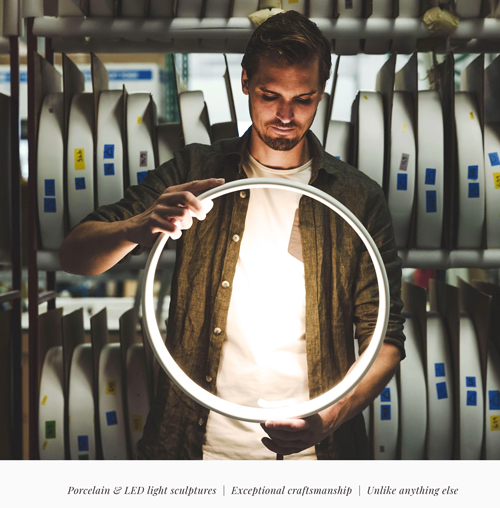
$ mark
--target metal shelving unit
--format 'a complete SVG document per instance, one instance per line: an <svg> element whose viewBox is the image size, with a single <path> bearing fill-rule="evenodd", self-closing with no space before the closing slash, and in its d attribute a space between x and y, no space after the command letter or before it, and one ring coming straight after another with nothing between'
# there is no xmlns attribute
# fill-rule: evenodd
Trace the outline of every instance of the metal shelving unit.
<svg viewBox="0 0 500 508"><path fill-rule="evenodd" d="M22 363L22 327L21 323L22 303L22 263L21 240L21 176L19 150L20 142L19 88L20 78L19 39L21 33L19 28L4 25L4 37L0 37L0 53L8 53L10 61L10 155L11 159L10 176L10 191L11 195L10 206L10 262L8 266L11 271L9 279L10 290L0 294L0 303L9 303L11 315L10 335L11 387L11 419L10 423L12 440L11 445L12 459L22 459L23 453L22 427L19 423L23 418Z"/></svg>
<svg viewBox="0 0 500 508"><path fill-rule="evenodd" d="M219 46L215 51L211 41L224 41L224 52L242 53L254 28L248 18L174 18L170 19L136 18L48 17L41 16L27 18L28 56L28 122L29 156L29 231L28 260L29 304L30 434L29 455L32 460L38 458L37 414L38 394L37 378L38 308L41 303L49 301L49 307L54 308L56 299L56 274L60 269L57 252L38 251L37 228L36 143L34 98L34 58L39 37L45 38L45 59L53 61L54 52L74 53L78 52L137 53L145 52L176 53L190 53L196 45L196 52L222 52ZM313 19L325 35L332 39L352 38L354 32L359 39L390 39L400 41L415 41L414 50L424 44L429 52L429 41L438 54L452 49L456 52L500 52L500 19L485 19L463 20L451 37L436 36L430 33L420 19ZM452 267L500 267L500 250L482 251L441 251L400 251L404 267L412 267L444 269ZM146 254L125 261L117 270L138 270L145 265ZM175 259L175 251L165 251L163 263L171 267ZM46 271L46 291L39 292L39 270ZM18 294L12 294L13 301L20 301ZM16 277L14 293L20 288ZM20 268L15 273L21 275Z"/></svg>

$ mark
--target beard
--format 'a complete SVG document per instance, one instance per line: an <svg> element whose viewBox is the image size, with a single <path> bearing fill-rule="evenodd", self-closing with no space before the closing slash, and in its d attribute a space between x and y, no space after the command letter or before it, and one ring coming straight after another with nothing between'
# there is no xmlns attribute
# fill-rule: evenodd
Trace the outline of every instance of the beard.
<svg viewBox="0 0 500 508"><path fill-rule="evenodd" d="M260 131L254 123L253 128L261 140L269 147L274 150L279 151L287 151L291 150L302 140L305 135L307 131L298 136L291 138L287 138L279 136L277 137L273 137ZM293 125L274 122L268 125L279 127L288 128Z"/></svg>
<svg viewBox="0 0 500 508"><path fill-rule="evenodd" d="M263 132L262 133L253 121L251 102L249 97L249 104L250 116L252 120L252 127L263 142L270 148L277 151L287 151L291 150L301 142L314 120L316 113L307 129L305 129L303 133L292 138L288 138L280 136L276 137L273 137ZM297 125L293 121L286 124L277 119L265 126L272 126L284 128L297 127Z"/></svg>

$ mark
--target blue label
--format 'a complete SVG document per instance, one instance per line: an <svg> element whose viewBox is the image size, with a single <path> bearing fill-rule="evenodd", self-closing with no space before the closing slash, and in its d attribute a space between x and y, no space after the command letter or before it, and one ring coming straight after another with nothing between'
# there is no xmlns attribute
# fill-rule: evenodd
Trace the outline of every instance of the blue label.
<svg viewBox="0 0 500 508"><path fill-rule="evenodd" d="M114 163L108 163L104 164L104 175L107 176L111 176L115 174L114 165Z"/></svg>
<svg viewBox="0 0 500 508"><path fill-rule="evenodd" d="M473 376L469 376L471 377L466 377L466 386L469 387L476 387L476 378Z"/></svg>
<svg viewBox="0 0 500 508"><path fill-rule="evenodd" d="M467 403L466 401L467 406L477 406L477 392L474 390L468 390L467 393Z"/></svg>
<svg viewBox="0 0 500 508"><path fill-rule="evenodd" d="M489 409L492 410L500 410L500 391L496 390L491 390L488 392L489 398Z"/></svg>
<svg viewBox="0 0 500 508"><path fill-rule="evenodd" d="M478 166L476 165L472 166L468 166L468 179L475 180L479 179L478 178Z"/></svg>
<svg viewBox="0 0 500 508"><path fill-rule="evenodd" d="M55 179L45 179L45 196L55 196Z"/></svg>
<svg viewBox="0 0 500 508"><path fill-rule="evenodd" d="M471 198L479 198L480 196L480 192L479 183L469 183L469 192L468 197Z"/></svg>
<svg viewBox="0 0 500 508"><path fill-rule="evenodd" d="M435 185L436 181L436 169L432 168L427 168L426 171L425 184L428 185Z"/></svg>
<svg viewBox="0 0 500 508"><path fill-rule="evenodd" d="M124 81L147 80L153 80L153 74L152 70L108 70L109 81Z"/></svg>
<svg viewBox="0 0 500 508"><path fill-rule="evenodd" d="M137 173L137 182L138 184L142 182L142 180L146 177L147 171L142 171Z"/></svg>
<svg viewBox="0 0 500 508"><path fill-rule="evenodd" d="M390 388L387 387L383 389L380 395L380 398L381 402L391 402L391 397Z"/></svg>
<svg viewBox="0 0 500 508"><path fill-rule="evenodd" d="M437 211L437 191L433 190L430 190L426 191L426 212L429 213L436 213Z"/></svg>
<svg viewBox="0 0 500 508"><path fill-rule="evenodd" d="M0 72L0 83L10 83L10 71L6 71L8 72ZM27 83L27 71L20 71L20 73L19 77L20 83Z"/></svg>
<svg viewBox="0 0 500 508"><path fill-rule="evenodd" d="M78 190L84 190L86 189L85 178L83 177L77 177L79 178L75 178L75 189Z"/></svg>
<svg viewBox="0 0 500 508"><path fill-rule="evenodd" d="M109 411L111 412L106 412L106 418L108 427L109 426L113 425L117 425L117 416L116 411Z"/></svg>
<svg viewBox="0 0 500 508"><path fill-rule="evenodd" d="M381 405L381 420L391 420L391 406L389 405Z"/></svg>
<svg viewBox="0 0 500 508"><path fill-rule="evenodd" d="M436 384L437 394L437 398L440 399L447 399L448 397L446 382L441 382Z"/></svg>
<svg viewBox="0 0 500 508"><path fill-rule="evenodd" d="M89 439L87 435L82 435L84 436L78 436L78 451L89 451Z"/></svg>
<svg viewBox="0 0 500 508"><path fill-rule="evenodd" d="M108 70L108 77L110 81L135 81L140 80L140 81L153 79L153 70ZM83 70L82 72L84 75L86 82L91 82L91 70Z"/></svg>
<svg viewBox="0 0 500 508"><path fill-rule="evenodd" d="M397 190L402 190L406 191L407 189L407 183L408 181L407 174L403 173L401 173L397 175Z"/></svg>
<svg viewBox="0 0 500 508"><path fill-rule="evenodd" d="M489 156L491 166L499 166L500 164L500 160L499 156L497 152L493 152L488 154Z"/></svg>
<svg viewBox="0 0 500 508"><path fill-rule="evenodd" d="M104 145L104 149L103 156L104 159L113 159L114 157L114 145L112 144L108 144L110 145Z"/></svg>
<svg viewBox="0 0 500 508"><path fill-rule="evenodd" d="M435 363L435 376L438 377L445 377L445 364L443 363Z"/></svg>
<svg viewBox="0 0 500 508"><path fill-rule="evenodd" d="M56 213L56 199L54 198L44 198L44 212L47 213Z"/></svg>

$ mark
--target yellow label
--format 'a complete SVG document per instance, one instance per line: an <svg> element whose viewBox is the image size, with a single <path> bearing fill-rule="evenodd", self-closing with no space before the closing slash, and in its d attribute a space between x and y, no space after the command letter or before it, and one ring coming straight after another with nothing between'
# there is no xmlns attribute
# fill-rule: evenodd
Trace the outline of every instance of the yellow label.
<svg viewBox="0 0 500 508"><path fill-rule="evenodd" d="M49 441L45 440L42 446L42 449L45 450L46 450L48 443L48 442Z"/></svg>
<svg viewBox="0 0 500 508"><path fill-rule="evenodd" d="M491 431L500 431L500 415L491 415L490 418L490 425Z"/></svg>
<svg viewBox="0 0 500 508"><path fill-rule="evenodd" d="M470 119L473 120L474 120L474 114L471 110L470 115Z"/></svg>
<svg viewBox="0 0 500 508"><path fill-rule="evenodd" d="M365 95L363 96L365 100L368 100L368 97Z"/></svg>
<svg viewBox="0 0 500 508"><path fill-rule="evenodd" d="M42 399L41 405L43 406L45 405L47 400L47 396L44 396L43 401Z"/></svg>
<svg viewBox="0 0 500 508"><path fill-rule="evenodd" d="M108 380L106 384L106 392L104 393L111 395L115 395L116 393L116 380Z"/></svg>
<svg viewBox="0 0 500 508"><path fill-rule="evenodd" d="M137 117L137 124L141 124L142 122L142 117Z"/></svg>
<svg viewBox="0 0 500 508"><path fill-rule="evenodd" d="M500 189L500 173L496 172L498 173L493 173L493 176L495 189Z"/></svg>
<svg viewBox="0 0 500 508"><path fill-rule="evenodd" d="M288 1L289 4L293 4L298 3L299 0L288 0Z"/></svg>
<svg viewBox="0 0 500 508"><path fill-rule="evenodd" d="M407 124L405 124L407 123L403 124L403 130L402 128L403 132L407 132Z"/></svg>
<svg viewBox="0 0 500 508"><path fill-rule="evenodd" d="M74 150L74 156L75 170L84 170L85 168L85 158L84 149L82 148L77 148L75 149Z"/></svg>
<svg viewBox="0 0 500 508"><path fill-rule="evenodd" d="M143 422L142 415L138 414L131 414L131 430L133 431L142 432L143 430Z"/></svg>

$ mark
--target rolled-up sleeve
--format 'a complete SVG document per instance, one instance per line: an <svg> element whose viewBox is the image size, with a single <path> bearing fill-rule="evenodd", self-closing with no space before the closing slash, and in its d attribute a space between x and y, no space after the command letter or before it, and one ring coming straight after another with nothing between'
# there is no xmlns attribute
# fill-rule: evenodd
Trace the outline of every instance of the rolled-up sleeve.
<svg viewBox="0 0 500 508"><path fill-rule="evenodd" d="M398 255L394 237L391 215L385 198L381 189L370 194L366 204L364 225L375 242L381 255L388 276L390 297L389 321L384 343L394 344L400 351L402 360L405 356L403 327L404 319L401 313L403 303L400 296L401 288L402 262ZM354 322L356 326L356 337L358 341L360 354L366 349L374 332L379 310L379 295L377 278L370 255L364 247L360 255L358 274L356 278L354 293Z"/></svg>

